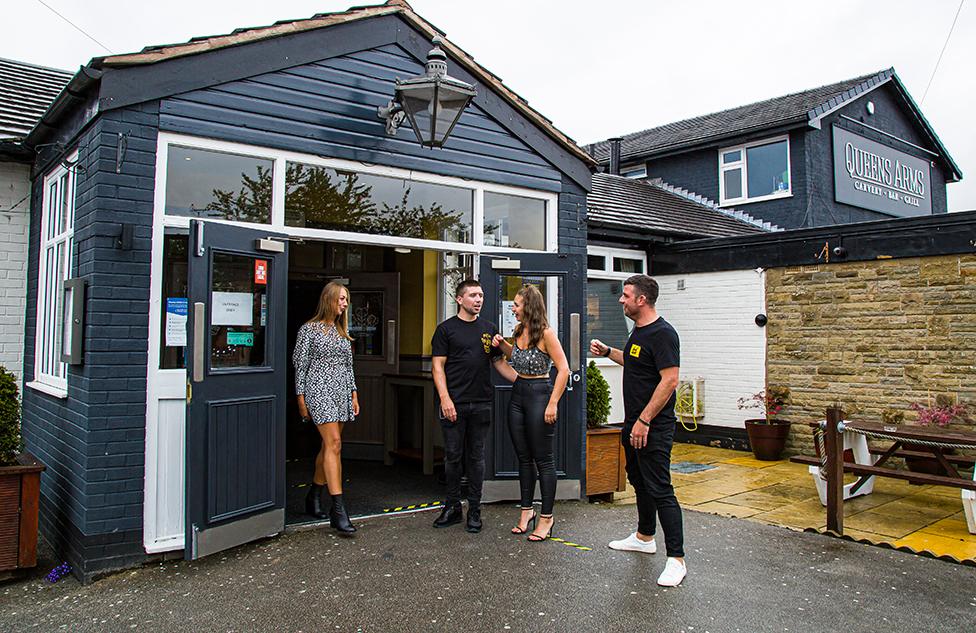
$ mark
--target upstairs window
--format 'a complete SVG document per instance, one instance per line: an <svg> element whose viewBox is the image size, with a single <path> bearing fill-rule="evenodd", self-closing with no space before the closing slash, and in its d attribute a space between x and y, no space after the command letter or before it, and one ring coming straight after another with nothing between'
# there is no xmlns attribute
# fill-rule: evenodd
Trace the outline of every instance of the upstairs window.
<svg viewBox="0 0 976 633"><path fill-rule="evenodd" d="M719 151L719 169L720 205L739 204L791 196L791 186L789 150L789 139L785 136L732 147L724 148Z"/></svg>
<svg viewBox="0 0 976 633"><path fill-rule="evenodd" d="M621 169L620 175L627 178L636 179L641 179L646 178L647 174L646 166L642 165L638 165L636 166L631 166Z"/></svg>

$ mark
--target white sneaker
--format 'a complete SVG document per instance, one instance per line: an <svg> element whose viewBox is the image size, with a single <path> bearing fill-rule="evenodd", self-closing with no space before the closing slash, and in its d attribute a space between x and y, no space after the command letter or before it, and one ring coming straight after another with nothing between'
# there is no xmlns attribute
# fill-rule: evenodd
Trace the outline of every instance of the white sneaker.
<svg viewBox="0 0 976 633"><path fill-rule="evenodd" d="M675 587L679 585L685 577L687 573L686 565L676 558L668 557L664 570L657 580L658 585L669 587Z"/></svg>
<svg viewBox="0 0 976 633"><path fill-rule="evenodd" d="M624 539L611 541L608 546L612 549L622 551L633 551L650 554L656 553L656 540L646 541L639 540L636 531Z"/></svg>

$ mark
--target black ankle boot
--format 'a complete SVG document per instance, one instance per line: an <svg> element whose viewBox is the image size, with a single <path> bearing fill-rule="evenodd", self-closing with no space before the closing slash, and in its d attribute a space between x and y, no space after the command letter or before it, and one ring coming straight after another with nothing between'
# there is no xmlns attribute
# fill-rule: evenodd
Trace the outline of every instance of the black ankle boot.
<svg viewBox="0 0 976 633"><path fill-rule="evenodd" d="M480 506L474 507L469 507L466 522L466 531L470 533L479 533L481 530L483 525L481 517L481 510Z"/></svg>
<svg viewBox="0 0 976 633"><path fill-rule="evenodd" d="M463 515L461 503L457 503L446 507L445 507L433 524L435 528L442 528L459 523L464 519Z"/></svg>
<svg viewBox="0 0 976 633"><path fill-rule="evenodd" d="M350 534L356 531L356 529L351 522L344 506L342 494L332 495L332 507L329 515L331 527L342 533Z"/></svg>
<svg viewBox="0 0 976 633"><path fill-rule="evenodd" d="M312 483L305 500L306 508L306 514L314 517L318 519L325 519L328 515L322 510L321 497L321 493L324 487L323 486Z"/></svg>

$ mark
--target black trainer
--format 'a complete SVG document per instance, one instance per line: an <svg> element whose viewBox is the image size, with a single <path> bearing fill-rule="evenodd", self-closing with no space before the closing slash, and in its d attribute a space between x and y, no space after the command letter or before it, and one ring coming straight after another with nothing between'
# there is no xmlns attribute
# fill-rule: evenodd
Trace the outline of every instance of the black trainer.
<svg viewBox="0 0 976 633"><path fill-rule="evenodd" d="M481 510L479 506L474 508L469 508L466 523L466 531L470 533L479 533L482 528Z"/></svg>
<svg viewBox="0 0 976 633"><path fill-rule="evenodd" d="M462 507L460 503L455 504L444 508L438 518L434 521L433 526L436 528L444 528L459 523L463 520L463 516Z"/></svg>

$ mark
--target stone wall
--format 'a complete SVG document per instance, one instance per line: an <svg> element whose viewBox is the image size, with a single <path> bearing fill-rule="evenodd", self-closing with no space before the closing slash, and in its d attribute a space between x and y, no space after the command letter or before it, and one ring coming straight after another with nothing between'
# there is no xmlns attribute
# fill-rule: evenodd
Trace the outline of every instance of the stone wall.
<svg viewBox="0 0 976 633"><path fill-rule="evenodd" d="M826 406L839 402L851 417L880 421L885 409L904 412L906 422L915 418L908 404L945 394L976 405L976 255L941 256L827 264L771 269L767 272L767 385L789 385L793 402L783 413L796 423L823 419ZM809 428L794 425L789 447L790 452L813 452ZM976 426L972 418L955 428L973 430Z"/></svg>

